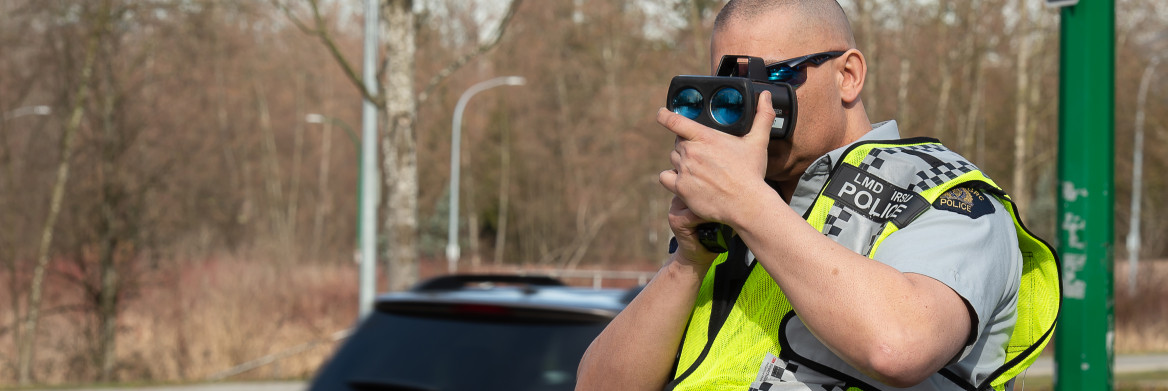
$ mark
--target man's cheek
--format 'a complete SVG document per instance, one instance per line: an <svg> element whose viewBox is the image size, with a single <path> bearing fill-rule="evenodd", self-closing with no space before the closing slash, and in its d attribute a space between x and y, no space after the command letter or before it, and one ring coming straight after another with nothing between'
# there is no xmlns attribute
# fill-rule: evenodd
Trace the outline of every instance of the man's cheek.
<svg viewBox="0 0 1168 391"><path fill-rule="evenodd" d="M767 158L766 178L777 179L779 178L775 176L781 176L790 169L786 166L790 165L787 158L788 154L787 151L783 151L776 154L772 154Z"/></svg>
<svg viewBox="0 0 1168 391"><path fill-rule="evenodd" d="M768 157L772 160L775 158L788 155L789 153L791 144L789 140L772 140L769 144L767 149L768 153Z"/></svg>

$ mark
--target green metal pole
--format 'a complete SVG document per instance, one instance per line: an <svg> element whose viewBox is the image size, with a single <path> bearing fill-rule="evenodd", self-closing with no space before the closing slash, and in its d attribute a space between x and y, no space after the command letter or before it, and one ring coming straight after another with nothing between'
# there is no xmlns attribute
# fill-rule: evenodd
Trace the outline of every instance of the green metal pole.
<svg viewBox="0 0 1168 391"><path fill-rule="evenodd" d="M1114 312L1113 290L1114 106L1114 0L1082 0L1076 5L1063 8L1061 15L1059 114L1060 122L1059 157L1059 244L1063 281L1063 299L1056 336L1056 390L1114 390L1113 368Z"/></svg>

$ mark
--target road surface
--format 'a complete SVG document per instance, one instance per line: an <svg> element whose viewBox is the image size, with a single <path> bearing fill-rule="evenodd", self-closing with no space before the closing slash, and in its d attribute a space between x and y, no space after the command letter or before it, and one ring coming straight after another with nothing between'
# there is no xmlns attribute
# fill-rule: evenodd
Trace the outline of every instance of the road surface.
<svg viewBox="0 0 1168 391"><path fill-rule="evenodd" d="M1116 373L1127 373L1160 372L1168 371L1168 354L1149 354L1147 355L1124 355L1116 356L1115 368ZM1052 376L1054 368L1052 356L1041 356L1028 370L1027 374L1031 376Z"/></svg>
<svg viewBox="0 0 1168 391"><path fill-rule="evenodd" d="M286 382L261 382L213 383L189 385L154 386L135 387L115 388L111 387L93 388L53 388L52 391L304 391L307 387L307 383L299 381L288 381Z"/></svg>

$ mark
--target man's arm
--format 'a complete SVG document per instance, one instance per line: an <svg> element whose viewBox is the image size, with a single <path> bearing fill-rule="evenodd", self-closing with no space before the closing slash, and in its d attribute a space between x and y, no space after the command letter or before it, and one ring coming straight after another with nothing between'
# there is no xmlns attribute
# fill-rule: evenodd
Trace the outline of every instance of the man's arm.
<svg viewBox="0 0 1168 391"><path fill-rule="evenodd" d="M919 383L946 365L962 350L969 335L970 315L961 297L944 283L923 275L903 272L848 250L816 231L791 209L773 207L730 223L752 250L762 266L777 282L812 333L841 358L865 374L889 385L904 387Z"/></svg>
<svg viewBox="0 0 1168 391"><path fill-rule="evenodd" d="M823 236L798 216L764 180L770 122L774 115L767 96L761 98L751 133L741 138L723 134L668 111L659 112L658 120L681 139L672 154L673 174L662 173L662 184L680 198L699 216L731 225L782 289L811 332L835 353L860 371L889 385L906 386L918 383L941 368L960 352L969 334L970 316L962 299L945 284L919 274L905 273L855 253Z"/></svg>
<svg viewBox="0 0 1168 391"><path fill-rule="evenodd" d="M678 247L669 261L637 296L604 330L590 345L581 362L578 372L577 390L661 390L671 377L671 370L686 325L693 308L700 285L716 255L703 249L693 235L693 228L704 221L693 215L680 199L675 197L670 207L669 222L678 241Z"/></svg>

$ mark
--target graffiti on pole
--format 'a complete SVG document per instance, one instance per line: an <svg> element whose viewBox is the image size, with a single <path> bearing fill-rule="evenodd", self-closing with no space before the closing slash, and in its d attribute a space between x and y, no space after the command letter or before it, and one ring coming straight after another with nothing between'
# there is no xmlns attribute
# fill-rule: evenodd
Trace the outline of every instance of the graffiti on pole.
<svg viewBox="0 0 1168 391"><path fill-rule="evenodd" d="M1063 255L1063 298L1084 299L1086 295L1086 283L1083 278L1079 278L1079 273L1083 270L1087 262L1086 245L1083 241L1080 233L1086 229L1086 220L1079 215L1069 211L1065 212L1061 229L1065 231L1067 241ZM1071 182L1062 182L1062 196L1064 201L1068 203L1074 202L1081 197L1085 197L1089 194L1086 189L1077 187Z"/></svg>

